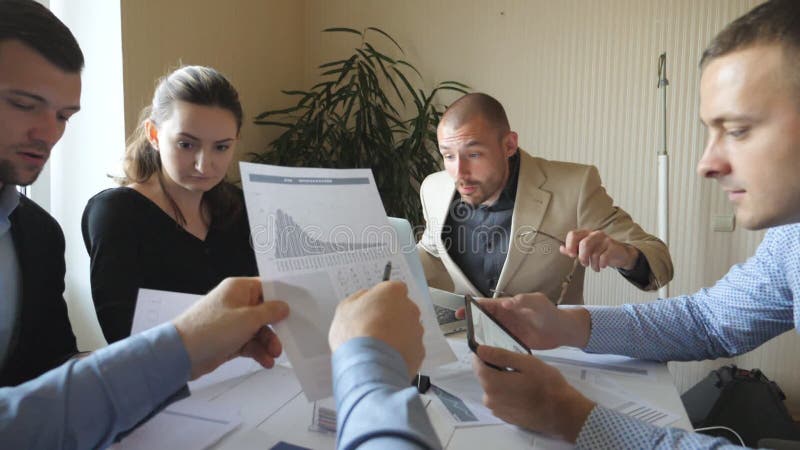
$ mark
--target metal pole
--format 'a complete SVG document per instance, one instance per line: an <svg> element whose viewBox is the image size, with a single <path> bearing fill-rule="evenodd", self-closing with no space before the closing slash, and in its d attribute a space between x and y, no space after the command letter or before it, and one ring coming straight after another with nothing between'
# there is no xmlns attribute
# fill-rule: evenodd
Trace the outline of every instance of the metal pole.
<svg viewBox="0 0 800 450"><path fill-rule="evenodd" d="M667 245L669 245L669 163L667 151L667 100L666 93L669 83L666 73L666 53L664 52L659 56L658 63L658 83L657 87L661 92L662 114L662 147L657 151L658 169L658 237ZM658 291L659 297L664 298L669 296L667 286L663 286Z"/></svg>

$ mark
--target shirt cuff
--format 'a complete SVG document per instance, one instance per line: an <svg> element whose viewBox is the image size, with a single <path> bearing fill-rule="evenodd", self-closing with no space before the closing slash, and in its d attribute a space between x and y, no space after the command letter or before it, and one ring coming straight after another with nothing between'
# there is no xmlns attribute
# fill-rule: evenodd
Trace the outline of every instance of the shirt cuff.
<svg viewBox="0 0 800 450"><path fill-rule="evenodd" d="M622 307L595 306L585 306L585 309L589 312L591 325L589 341L583 350L590 353L600 353L627 354L624 350L630 350L631 345L627 337L629 336L630 330L626 314Z"/></svg>
<svg viewBox="0 0 800 450"><path fill-rule="evenodd" d="M576 440L575 449L618 448L654 448L653 434L660 429L623 414L598 405L592 411L583 426Z"/></svg>
<svg viewBox="0 0 800 450"><path fill-rule="evenodd" d="M597 405L590 414L576 440L575 449L614 448L631 448L642 449L647 448L672 449L676 448L705 449L725 449L742 448L731 444L731 442L723 438L704 435L676 428L658 427L641 421L621 413Z"/></svg>
<svg viewBox="0 0 800 450"><path fill-rule="evenodd" d="M619 268L617 269L620 274L638 287L643 289L650 284L650 279L651 269L647 260L644 254L641 250L637 249L638 256L633 269L629 270Z"/></svg>

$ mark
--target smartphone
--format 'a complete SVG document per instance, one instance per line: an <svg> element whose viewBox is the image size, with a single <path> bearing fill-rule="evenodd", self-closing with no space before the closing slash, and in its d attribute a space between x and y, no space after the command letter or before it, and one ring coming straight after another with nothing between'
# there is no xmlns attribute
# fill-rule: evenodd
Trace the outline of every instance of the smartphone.
<svg viewBox="0 0 800 450"><path fill-rule="evenodd" d="M484 309L480 305L471 295L465 295L465 316L467 328L467 338L470 349L475 353L480 345L484 345L502 348L514 352L531 355L531 352L524 343L501 324ZM503 368L487 363L489 366L499 370L513 370L509 368Z"/></svg>

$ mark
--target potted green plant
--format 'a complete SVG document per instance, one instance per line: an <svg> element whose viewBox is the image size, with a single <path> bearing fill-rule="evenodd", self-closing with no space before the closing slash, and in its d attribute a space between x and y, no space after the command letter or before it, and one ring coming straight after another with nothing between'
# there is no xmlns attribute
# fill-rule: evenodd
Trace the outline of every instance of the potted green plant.
<svg viewBox="0 0 800 450"><path fill-rule="evenodd" d="M443 81L427 92L410 81L421 82L422 78L418 70L409 62L391 57L371 44L367 37L375 36L388 42L404 56L403 48L388 34L374 26L361 31L349 28L328 28L325 33L346 33L361 36L360 44L349 57L325 63L320 65L322 81L307 90L286 90L284 94L298 97L296 104L288 108L263 112L256 117L255 124L285 128L263 153L252 153L253 161L278 165L335 168L371 168L388 215L407 218L414 226L423 222L418 192L419 184L428 175L441 169L437 150L436 129L444 108L434 100L439 91L467 92L468 86L454 81Z"/></svg>

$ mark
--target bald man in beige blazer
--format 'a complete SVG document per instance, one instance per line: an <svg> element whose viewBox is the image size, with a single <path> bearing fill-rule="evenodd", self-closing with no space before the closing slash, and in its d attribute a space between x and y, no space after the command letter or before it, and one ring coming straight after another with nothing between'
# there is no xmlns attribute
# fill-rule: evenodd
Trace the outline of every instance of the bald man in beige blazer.
<svg viewBox="0 0 800 450"><path fill-rule="evenodd" d="M589 267L596 271L609 267L615 268L634 285L643 290L655 290L669 282L674 274L669 250L662 241L644 231L625 211L615 206L603 187L597 168L593 166L546 160L532 156L519 149L517 133L511 131L502 105L487 94L468 94L452 104L441 120L437 134L446 170L428 176L422 184L420 193L426 225L418 250L430 286L458 293L476 296L507 296L540 291L556 303L583 304L584 268Z"/></svg>

